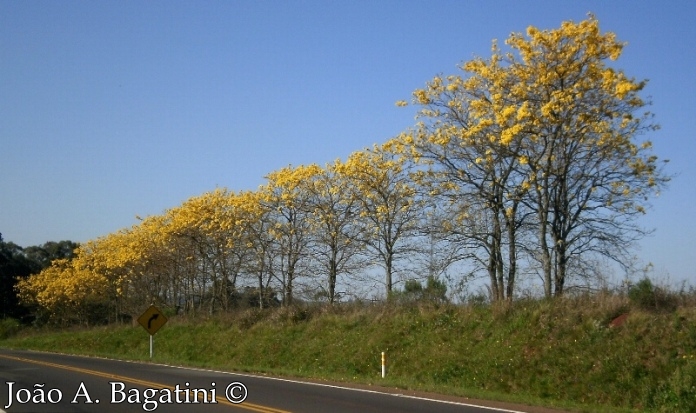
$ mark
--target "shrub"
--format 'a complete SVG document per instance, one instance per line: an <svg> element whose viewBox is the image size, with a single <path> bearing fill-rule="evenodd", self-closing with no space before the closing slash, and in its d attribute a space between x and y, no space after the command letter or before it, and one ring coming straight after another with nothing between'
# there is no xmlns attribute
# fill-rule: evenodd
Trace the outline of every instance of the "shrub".
<svg viewBox="0 0 696 413"><path fill-rule="evenodd" d="M411 279L405 282L403 291L393 291L391 297L393 301L404 303L424 302L441 303L447 302L446 291L447 293L447 287L445 283L434 277L428 277L424 288L419 280Z"/></svg>
<svg viewBox="0 0 696 413"><path fill-rule="evenodd" d="M674 311L678 305L679 297L665 289L654 286L649 278L644 278L629 290L628 295L631 302L641 308L647 310L659 310Z"/></svg>
<svg viewBox="0 0 696 413"><path fill-rule="evenodd" d="M19 321L12 318L6 318L0 320L0 340L9 338L14 335L21 330L21 325Z"/></svg>

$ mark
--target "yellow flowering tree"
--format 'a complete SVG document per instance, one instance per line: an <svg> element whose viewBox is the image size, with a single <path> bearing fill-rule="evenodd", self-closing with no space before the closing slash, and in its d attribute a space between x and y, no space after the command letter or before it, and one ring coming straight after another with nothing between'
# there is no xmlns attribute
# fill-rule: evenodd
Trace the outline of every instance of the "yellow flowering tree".
<svg viewBox="0 0 696 413"><path fill-rule="evenodd" d="M515 33L506 41L518 57L510 61L509 71L525 85L525 90L509 89L513 96L513 105L522 119L518 121L527 137L520 156L525 160L523 173L531 183L531 204L539 224L537 234L546 295L562 295L570 271L583 266L583 256L589 253L600 254L622 264L632 243L646 232L636 224L636 218L645 213L649 197L659 192L668 180L651 149L649 140L638 141L639 135L657 129L651 114L645 111L646 102L639 95L648 82L627 77L623 71L611 67L607 64L619 58L625 44L617 40L615 33L601 33L597 18L591 17L578 23L565 22L556 30L540 30L531 26L525 35Z"/></svg>
<svg viewBox="0 0 696 413"><path fill-rule="evenodd" d="M476 251L465 255L473 259L477 266L484 267L489 277L491 295L494 300L503 300L513 297L517 270L517 234L525 215L520 212L520 205L529 187L519 173L520 158L516 155L525 141L518 129L510 125L509 110L505 110L503 86L516 83L501 65L499 59L491 59L485 72L491 79L473 73L468 79L458 76L436 77L423 88L414 92L414 103L423 106L418 115L419 121L415 128L399 137L400 144L411 149L405 152L426 167L415 175L421 186L427 189L430 196L437 199L438 214L447 218L441 231L449 234L448 238L454 249Z"/></svg>
<svg viewBox="0 0 696 413"><path fill-rule="evenodd" d="M361 228L359 224L359 203L354 194L354 181L342 173L345 169L345 164L338 159L333 163L328 165L306 182L310 197L310 213L309 217L312 224L312 254L318 265L319 270L326 275L326 283L316 295L325 297L332 305L338 297L336 289L339 280L339 276L348 275L364 267L361 253L363 249L359 239Z"/></svg>
<svg viewBox="0 0 696 413"><path fill-rule="evenodd" d="M130 247L131 239L129 230L123 230L85 243L78 248L76 262L85 270L108 281L106 288L99 292L103 297L108 299L116 317L123 313L128 313L129 307L127 301L127 287L135 272L136 262L141 262L140 250L135 250Z"/></svg>
<svg viewBox="0 0 696 413"><path fill-rule="evenodd" d="M108 291L108 281L101 275L85 269L75 260L58 259L53 261L51 265L39 273L22 280L17 285L17 289L20 300L25 304L36 306L40 309L37 313L39 320L57 323L68 323L75 322L80 323L103 322L108 316L104 311L108 306L107 297L101 292Z"/></svg>
<svg viewBox="0 0 696 413"><path fill-rule="evenodd" d="M100 293L109 299L116 318L125 313L135 317L148 305L153 303L170 305L171 301L166 299L177 286L177 281L174 274L168 235L165 230L168 222L165 215L143 218L138 224L86 243L78 251L77 262L90 272L104 277L108 282L107 288Z"/></svg>
<svg viewBox="0 0 696 413"><path fill-rule="evenodd" d="M107 319L118 320L125 313L134 313L129 306L128 287L143 267L142 262L146 250L133 247L134 239L131 230L123 230L82 244L75 252L75 258L70 261L56 261L41 273L31 277L18 287L18 294L26 304L36 305L36 313L39 320L55 322L102 322Z"/></svg>
<svg viewBox="0 0 696 413"><path fill-rule="evenodd" d="M195 289L199 291L200 298L210 313L220 308L225 310L229 309L236 294L237 280L248 257L246 222L247 218L244 211L238 207L236 200L237 195L225 189L218 189L189 199L180 206L167 212L169 218L168 232L172 238L188 245L188 256L195 266Z"/></svg>
<svg viewBox="0 0 696 413"><path fill-rule="evenodd" d="M250 305L264 308L273 304L276 300L275 290L271 284L274 278L274 269L279 257L279 253L272 230L275 226L273 221L275 217L272 211L264 205L263 200L266 195L261 191L246 191L238 194L232 201L244 219L245 244L247 251L247 259L243 266L243 271L253 278L255 286L251 289L255 296L255 300L250 297Z"/></svg>
<svg viewBox="0 0 696 413"><path fill-rule="evenodd" d="M403 154L403 147L392 140L384 144L350 154L344 165L340 165L338 171L350 180L351 195L358 206L356 217L361 223L361 239L368 251L385 271L384 284L388 298L392 292L395 282L396 262L414 250L408 241L416 235L422 210L418 203L416 187L409 174L407 159Z"/></svg>
<svg viewBox="0 0 696 413"><path fill-rule="evenodd" d="M519 247L517 231L523 228L535 228L537 245L525 244L522 249L541 263L546 295L562 295L571 262L577 268L587 254L598 253L620 261L627 246L643 233L634 220L645 211L646 200L667 181L650 150L650 141L636 142L639 134L656 129L649 114L641 112L647 103L638 95L647 82L634 80L607 64L619 57L624 46L613 33L601 33L597 19L592 16L578 23L565 22L557 29L544 31L531 26L525 34L512 34L506 41L509 51L504 53L494 41L490 59L476 58L459 66L465 74L445 77L437 76L424 88L414 92L414 103L421 106L419 124L400 139L411 146L414 156L430 165L428 180L444 194L469 208L475 207L486 223L483 233L467 228L471 239L486 252L493 299L510 298L513 294Z"/></svg>
<svg viewBox="0 0 696 413"><path fill-rule="evenodd" d="M303 275L302 269L308 265L309 259L308 255L312 231L310 217L312 206L312 194L307 184L321 173L321 168L315 164L310 165L294 167L289 166L273 172L266 176L268 182L260 189L262 205L271 212L273 225L268 229L274 239L278 258L271 269L275 278L280 282L283 290L283 305L292 305L294 294L294 285L297 278Z"/></svg>

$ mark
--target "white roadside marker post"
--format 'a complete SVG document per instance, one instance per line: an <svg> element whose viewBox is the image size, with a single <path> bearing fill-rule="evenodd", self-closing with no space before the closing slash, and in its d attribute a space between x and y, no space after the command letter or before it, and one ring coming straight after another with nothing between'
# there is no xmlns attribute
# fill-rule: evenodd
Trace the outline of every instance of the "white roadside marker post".
<svg viewBox="0 0 696 413"><path fill-rule="evenodd" d="M381 374L382 378L385 378L386 372L386 361L385 352L381 352Z"/></svg>

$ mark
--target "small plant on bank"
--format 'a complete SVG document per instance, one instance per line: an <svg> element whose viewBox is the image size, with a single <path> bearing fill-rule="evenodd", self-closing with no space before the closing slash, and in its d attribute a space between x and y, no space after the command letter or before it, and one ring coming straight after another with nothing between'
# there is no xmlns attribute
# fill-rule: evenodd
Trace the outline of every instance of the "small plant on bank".
<svg viewBox="0 0 696 413"><path fill-rule="evenodd" d="M13 336L22 329L21 325L19 321L15 319L11 318L0 319L0 340L9 338Z"/></svg>
<svg viewBox="0 0 696 413"><path fill-rule="evenodd" d="M654 310L674 311L678 305L678 297L666 290L660 287L654 285L650 279L646 277L640 280L636 285L631 287L628 293L629 300L639 308L646 310Z"/></svg>

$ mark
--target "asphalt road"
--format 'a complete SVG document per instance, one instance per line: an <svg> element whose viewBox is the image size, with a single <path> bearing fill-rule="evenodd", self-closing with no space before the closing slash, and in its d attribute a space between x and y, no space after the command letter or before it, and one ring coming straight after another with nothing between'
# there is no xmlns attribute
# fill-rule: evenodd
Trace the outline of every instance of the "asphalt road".
<svg viewBox="0 0 696 413"><path fill-rule="evenodd" d="M168 412L216 412L249 411L271 413L293 412L298 413L373 413L448 412L471 413L522 412L517 410L475 406L460 401L432 399L365 389L355 389L324 384L310 383L251 375L184 368L145 363L140 363L27 351L0 350L0 412L124 412L145 411Z"/></svg>

